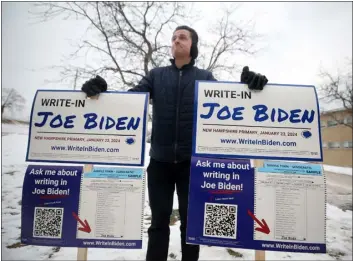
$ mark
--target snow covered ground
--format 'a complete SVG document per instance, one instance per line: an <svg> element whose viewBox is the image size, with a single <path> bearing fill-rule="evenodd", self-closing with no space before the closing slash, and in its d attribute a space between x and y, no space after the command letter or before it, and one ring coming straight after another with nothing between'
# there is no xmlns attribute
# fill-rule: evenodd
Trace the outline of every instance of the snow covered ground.
<svg viewBox="0 0 353 261"><path fill-rule="evenodd" d="M336 166L325 165L324 163L323 167L325 171L336 173L348 175L352 176L352 168L349 168Z"/></svg>
<svg viewBox="0 0 353 261"><path fill-rule="evenodd" d="M24 246L20 244L20 237L21 221L20 223L22 186L25 171L28 164L25 161L28 137L28 126L3 124L2 129L2 240L2 260L76 260L77 248L68 248L33 246ZM327 204L327 254L303 254L299 253L266 251L266 260L352 260L352 211L347 210L345 211L333 205ZM90 248L88 251L88 260L144 260L146 251L147 237L146 231L149 225L150 211L148 205L148 196L146 196L144 230L143 249L139 250L104 249ZM201 246L200 260L255 260L255 250L231 249L216 247ZM171 228L170 255L169 260L181 260L179 237L179 220ZM331 166L326 166L325 170L330 171L334 170L344 174L348 174L352 175L351 169L345 168L335 168ZM175 196L174 209L177 209L177 200Z"/></svg>

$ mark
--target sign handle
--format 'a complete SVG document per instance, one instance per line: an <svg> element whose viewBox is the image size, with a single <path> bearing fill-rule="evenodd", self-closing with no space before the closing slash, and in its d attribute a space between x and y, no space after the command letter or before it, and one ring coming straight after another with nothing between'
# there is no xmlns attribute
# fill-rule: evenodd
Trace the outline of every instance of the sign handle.
<svg viewBox="0 0 353 261"><path fill-rule="evenodd" d="M265 261L266 257L265 259L265 251L263 250L255 250L255 260L258 261Z"/></svg>
<svg viewBox="0 0 353 261"><path fill-rule="evenodd" d="M80 261L87 261L87 248L78 248L77 253L77 260Z"/></svg>
<svg viewBox="0 0 353 261"><path fill-rule="evenodd" d="M265 261L266 259L265 251L263 250L255 250L255 261ZM265 161L256 159L255 161L254 159L254 166L255 168L262 167L263 167L263 162Z"/></svg>
<svg viewBox="0 0 353 261"><path fill-rule="evenodd" d="M88 249L86 248L78 248L77 251L77 260L80 261L87 261L87 255ZM85 164L83 170L83 172L82 176L84 173L91 172L93 168L93 165L91 164Z"/></svg>

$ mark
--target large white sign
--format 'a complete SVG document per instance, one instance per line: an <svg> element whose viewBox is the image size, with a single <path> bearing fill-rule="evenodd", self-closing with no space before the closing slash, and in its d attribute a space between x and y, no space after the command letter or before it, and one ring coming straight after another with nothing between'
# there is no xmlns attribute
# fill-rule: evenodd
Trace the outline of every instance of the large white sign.
<svg viewBox="0 0 353 261"><path fill-rule="evenodd" d="M314 86L303 86L268 84L262 91L252 91L244 84L225 82L212 82L198 81L196 85L194 130L193 155L199 156L247 158L278 159L312 161L322 161L321 135L319 125L319 112L317 96Z"/></svg>
<svg viewBox="0 0 353 261"><path fill-rule="evenodd" d="M87 99L85 93L81 91L56 91L38 90L34 99L30 122L30 133L26 161L75 163L121 165L144 166L144 159L146 128L146 123L148 112L148 93L120 92L107 92L100 94L98 100L92 99Z"/></svg>

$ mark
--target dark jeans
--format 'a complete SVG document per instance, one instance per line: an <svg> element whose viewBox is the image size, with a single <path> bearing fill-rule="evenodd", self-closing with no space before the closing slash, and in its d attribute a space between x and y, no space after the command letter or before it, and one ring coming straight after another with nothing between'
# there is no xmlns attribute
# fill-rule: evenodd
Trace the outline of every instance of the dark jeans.
<svg viewBox="0 0 353 261"><path fill-rule="evenodd" d="M170 216L172 212L174 191L176 186L179 204L179 211L181 224L180 228L181 236L182 261L197 261L199 257L199 245L190 245L185 243L186 233L189 184L190 172L190 161L174 164L155 161L151 158L150 163L147 169L148 189L150 205L152 216L151 225L148 230L148 236L149 236L146 260L149 261L163 261L167 260L168 255L170 228L169 230Z"/></svg>

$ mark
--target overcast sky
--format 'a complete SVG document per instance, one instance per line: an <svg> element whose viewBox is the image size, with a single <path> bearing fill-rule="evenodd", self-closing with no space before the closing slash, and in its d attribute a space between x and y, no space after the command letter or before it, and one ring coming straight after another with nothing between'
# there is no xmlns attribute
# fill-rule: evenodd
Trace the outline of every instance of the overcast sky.
<svg viewBox="0 0 353 261"><path fill-rule="evenodd" d="M318 76L321 67L330 71L334 74L339 69L343 69L347 62L352 56L352 2L273 2L267 3L245 2L237 14L236 19L247 19L254 18L256 22L256 31L266 35L263 44L266 48L255 57L233 57L241 66L249 65L251 70L264 74L268 77L270 83L297 84L311 84L317 86L321 82ZM29 118L31 104L36 90L52 88L59 89L70 89L74 87L61 84L45 84L45 79L51 79L57 77L57 73L44 69L49 66L61 64L61 58L74 50L70 43L78 42L85 32L86 22L71 21L65 21L58 19L45 23L34 24L28 13L31 3L25 2L2 2L2 88L15 87L27 100L26 109L18 116L22 118ZM203 19L193 26L201 37L205 37L207 24L215 20L220 3L196 3L195 10L203 10ZM238 76L234 81L240 81Z"/></svg>

